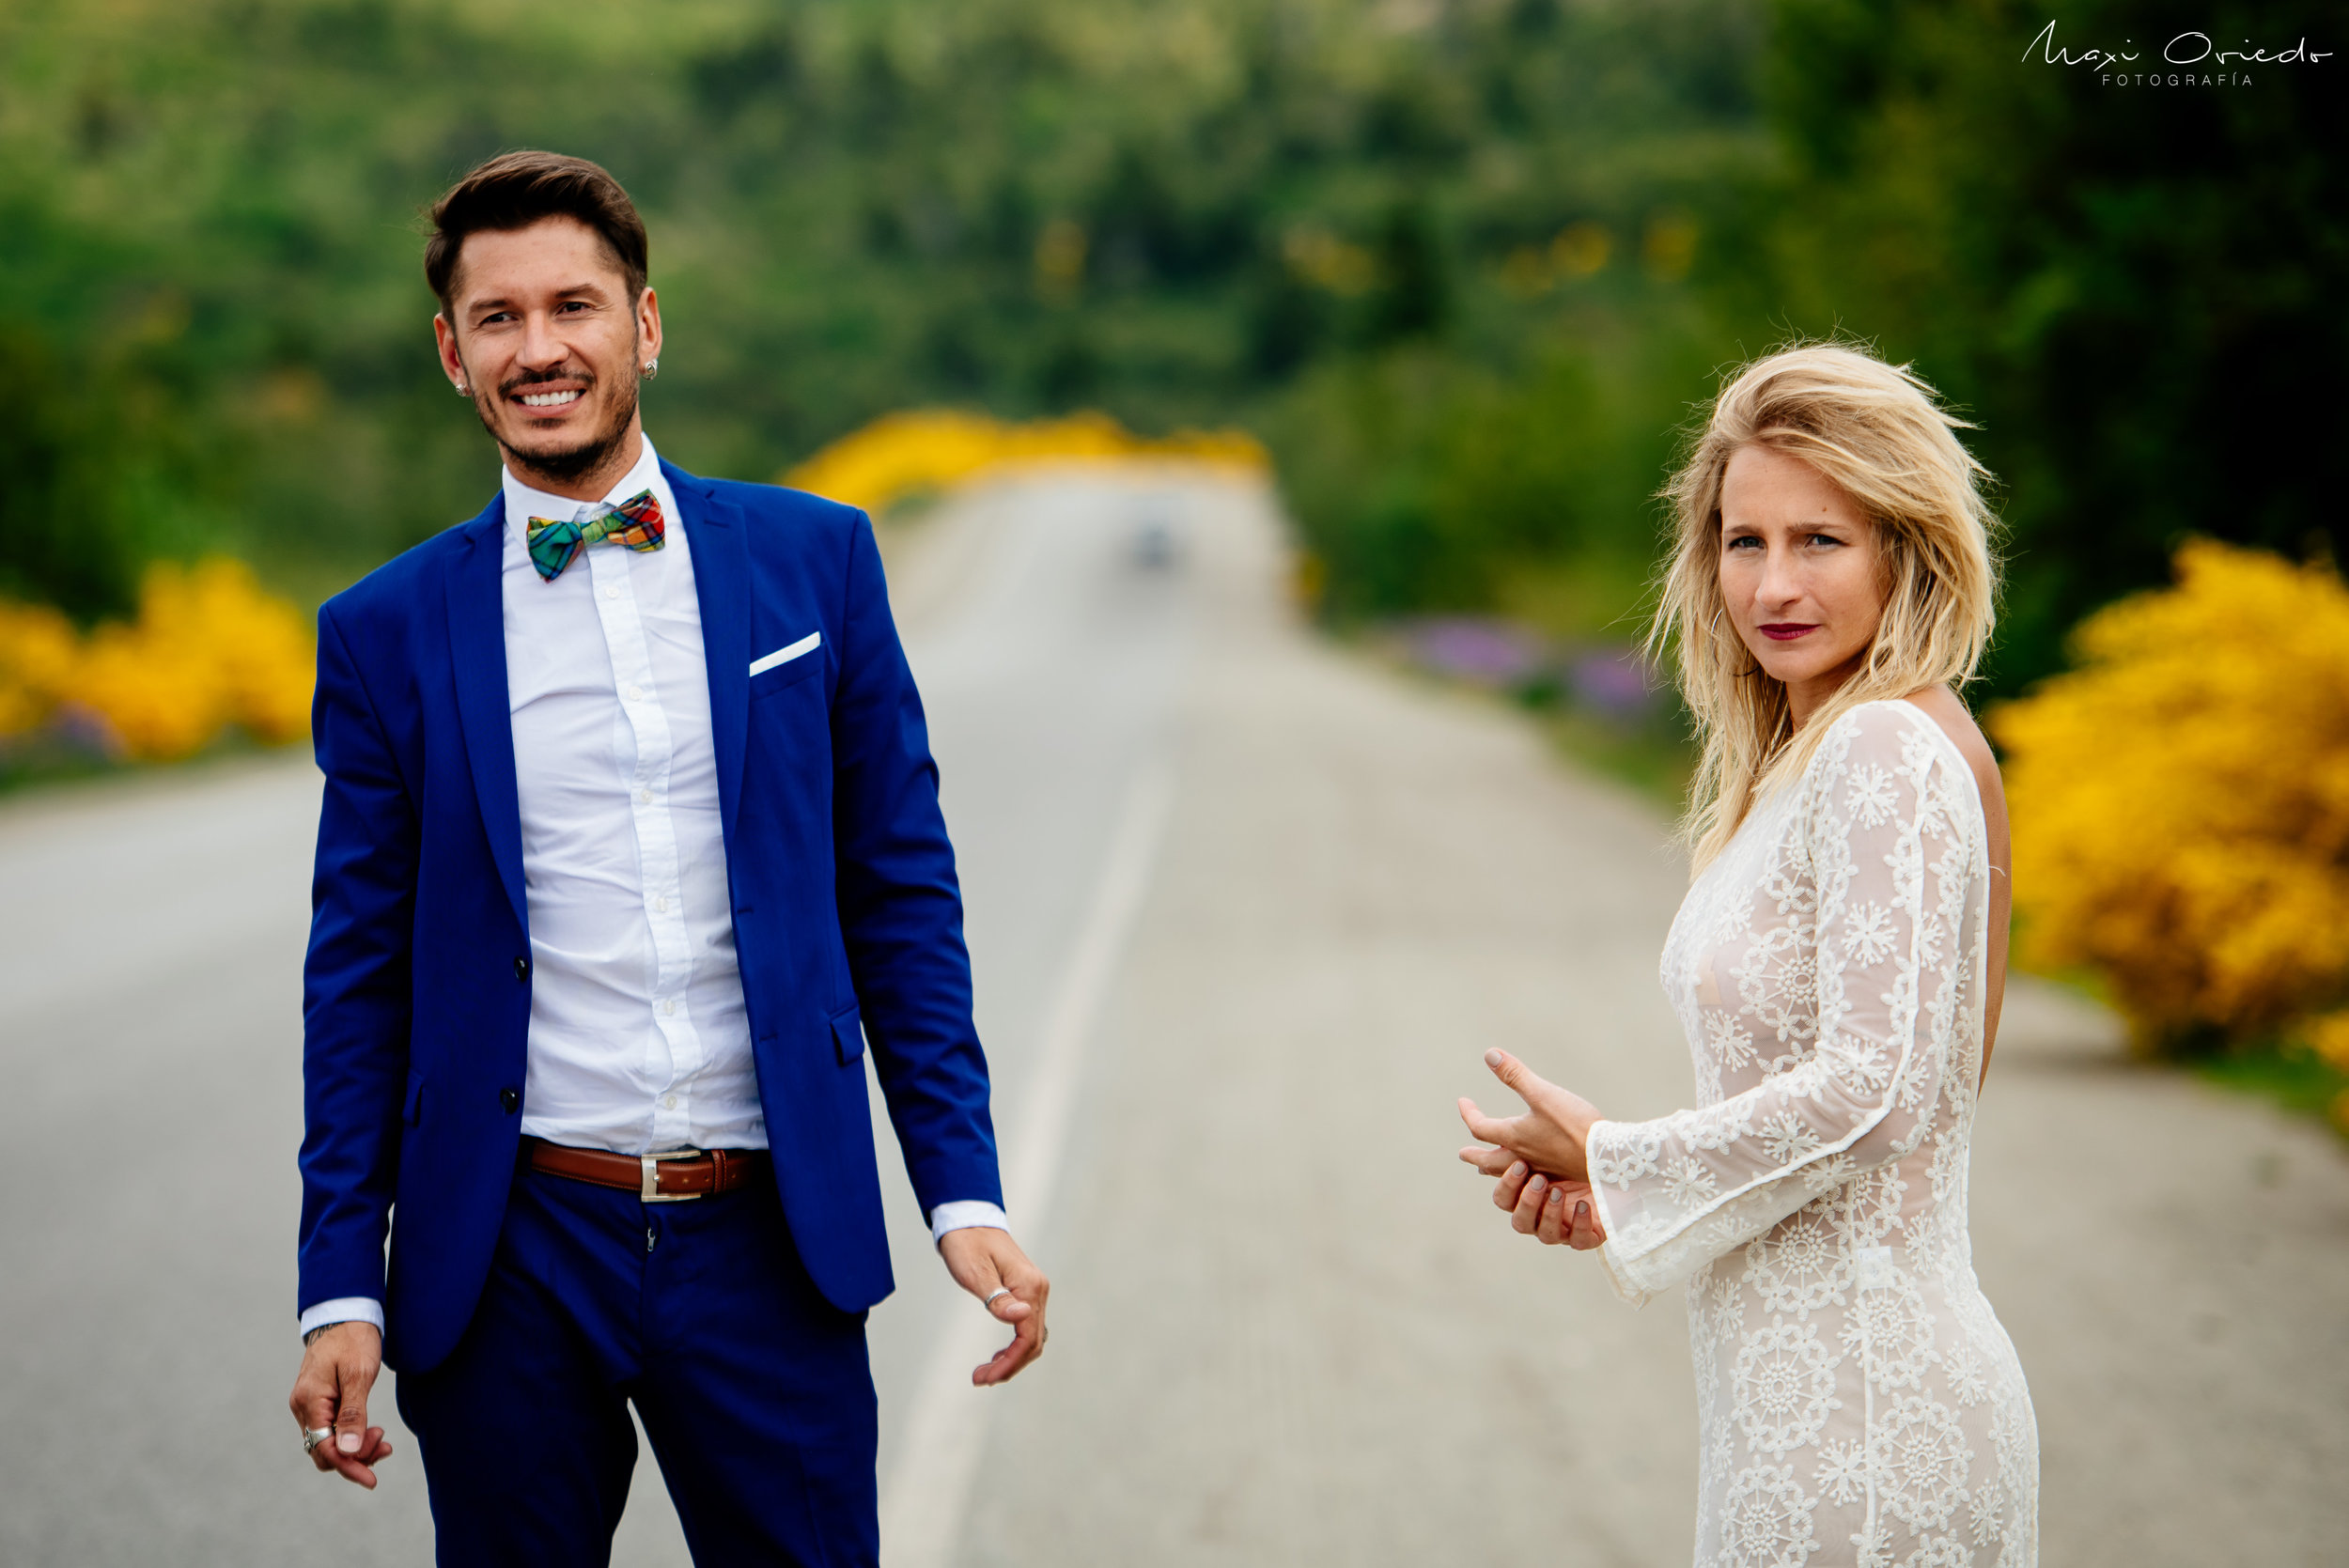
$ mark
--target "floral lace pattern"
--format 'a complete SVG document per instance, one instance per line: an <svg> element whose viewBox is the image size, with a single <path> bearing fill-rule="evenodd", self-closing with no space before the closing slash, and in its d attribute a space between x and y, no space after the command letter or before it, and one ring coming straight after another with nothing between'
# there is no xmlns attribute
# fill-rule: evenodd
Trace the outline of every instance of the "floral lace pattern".
<svg viewBox="0 0 2349 1568"><path fill-rule="evenodd" d="M1589 1141L1594 1188L1610 1237L1601 1254L1619 1290L1634 1301L1686 1280L1701 1420L1698 1568L2034 1568L2037 1555L2036 1427L2017 1357L1974 1278L1966 1219L1968 1144L1982 1063L1989 877L1983 816L1966 761L1931 718L1906 702L1874 702L1848 712L1828 733L1799 783L1761 802L1686 898L1665 949L1661 975L1694 1057L1699 1105L1654 1122L1597 1124Z"/></svg>

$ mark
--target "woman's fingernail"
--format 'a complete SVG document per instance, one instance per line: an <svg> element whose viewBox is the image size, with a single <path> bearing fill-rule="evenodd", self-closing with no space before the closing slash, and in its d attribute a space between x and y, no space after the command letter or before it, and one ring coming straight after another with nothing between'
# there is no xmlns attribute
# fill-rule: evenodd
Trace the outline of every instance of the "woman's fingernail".
<svg viewBox="0 0 2349 1568"><path fill-rule="evenodd" d="M1500 1066L1505 1059L1503 1052L1496 1048L1487 1050L1485 1054L1484 1060L1488 1066Z"/></svg>
<svg viewBox="0 0 2349 1568"><path fill-rule="evenodd" d="M1548 1194L1548 1202L1552 1204L1562 1203L1563 1200L1563 1190L1553 1188Z"/></svg>
<svg viewBox="0 0 2349 1568"><path fill-rule="evenodd" d="M1590 1214L1590 1208L1587 1202L1578 1203L1576 1209L1576 1218L1578 1222L1588 1218Z"/></svg>

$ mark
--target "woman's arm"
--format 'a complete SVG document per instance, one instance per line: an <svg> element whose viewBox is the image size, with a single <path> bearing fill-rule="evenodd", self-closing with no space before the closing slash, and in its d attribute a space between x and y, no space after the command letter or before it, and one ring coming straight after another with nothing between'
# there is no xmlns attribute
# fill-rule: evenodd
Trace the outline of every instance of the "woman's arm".
<svg viewBox="0 0 2349 1568"><path fill-rule="evenodd" d="M1972 774L1983 813L1989 874L1986 967L1980 1086L1985 1078L1999 1024L2008 961L2012 906L2012 847L2009 815L1996 755L1970 711L1950 688L1937 685L1910 694L1905 699L1933 719L1965 758Z"/></svg>
<svg viewBox="0 0 2349 1568"><path fill-rule="evenodd" d="M1931 737L1931 720L1906 704L1873 704L1839 720L1806 781L1805 831L1816 881L1817 1048L1803 1063L1719 1104L1638 1124L1599 1121L1587 1131L1589 1171L1611 1273L1627 1295L1651 1294L1760 1234L1824 1191L1914 1150L1929 1130L1945 1067L1939 1044L1952 1036L1968 962L1960 943L1973 860L1970 801Z"/></svg>

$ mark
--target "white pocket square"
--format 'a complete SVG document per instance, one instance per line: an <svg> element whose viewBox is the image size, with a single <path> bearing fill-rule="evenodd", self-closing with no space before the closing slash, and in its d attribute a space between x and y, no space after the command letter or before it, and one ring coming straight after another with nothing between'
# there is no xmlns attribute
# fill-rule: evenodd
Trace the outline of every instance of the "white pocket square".
<svg viewBox="0 0 2349 1568"><path fill-rule="evenodd" d="M754 677L769 670L800 658L814 651L820 645L821 634L819 629L786 646L768 654L751 662L748 671L750 676Z"/></svg>

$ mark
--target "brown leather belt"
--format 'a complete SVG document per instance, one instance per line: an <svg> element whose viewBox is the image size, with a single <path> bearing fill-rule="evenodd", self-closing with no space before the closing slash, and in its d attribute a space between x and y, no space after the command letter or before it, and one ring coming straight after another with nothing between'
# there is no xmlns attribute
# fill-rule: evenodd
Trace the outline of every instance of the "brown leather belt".
<svg viewBox="0 0 2349 1568"><path fill-rule="evenodd" d="M636 1193L646 1203L685 1201L730 1191L744 1186L766 1170L770 1156L763 1150L686 1150L634 1156L561 1145L528 1137L523 1140L528 1164L534 1169L572 1179Z"/></svg>

